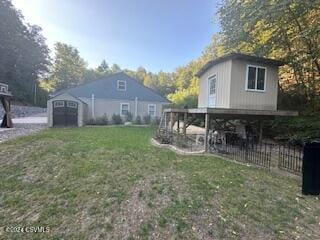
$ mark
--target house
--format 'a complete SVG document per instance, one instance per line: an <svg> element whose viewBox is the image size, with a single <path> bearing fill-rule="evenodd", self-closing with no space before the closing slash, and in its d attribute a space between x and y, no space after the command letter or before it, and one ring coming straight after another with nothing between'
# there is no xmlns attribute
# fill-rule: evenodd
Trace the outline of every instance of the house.
<svg viewBox="0 0 320 240"><path fill-rule="evenodd" d="M241 109L264 110L277 110L278 80L278 67L285 64L281 61L259 57L238 53L232 53L208 62L197 74L199 78L199 87L198 108L204 108L202 107L213 108Z"/></svg>
<svg viewBox="0 0 320 240"><path fill-rule="evenodd" d="M214 132L219 132L221 137L228 130L229 126L233 126L235 133L245 140L247 137L247 133L251 132L251 136L257 136L261 143L263 137L262 126L264 120L271 119L277 116L298 116L298 112L294 111L285 111L277 109L278 82L278 67L284 65L284 62L272 59L265 58L239 53L232 53L210 61L204 65L196 75L199 79L199 86L198 107L187 109L164 109L164 114L159 126L159 133L167 135L173 132L175 124L177 125L177 134L182 133L186 137L188 127L197 119L203 119L205 127L204 130L204 141L205 152L209 151L209 138L214 139L208 135ZM259 123L259 129L253 133L253 128L247 130L246 126L250 126L250 120ZM180 131L180 121L183 120L182 131ZM234 120L240 120L236 125ZM166 135L164 139L170 139Z"/></svg>
<svg viewBox="0 0 320 240"><path fill-rule="evenodd" d="M89 119L94 119L99 117L106 116L110 119L113 114L118 114L124 119L129 112L134 118L138 116L142 117L149 115L151 118L160 117L164 106L168 104L168 100L151 89L145 86L135 79L122 72L109 75L95 81L57 92L47 101L48 123L49 127L58 126L84 126Z"/></svg>

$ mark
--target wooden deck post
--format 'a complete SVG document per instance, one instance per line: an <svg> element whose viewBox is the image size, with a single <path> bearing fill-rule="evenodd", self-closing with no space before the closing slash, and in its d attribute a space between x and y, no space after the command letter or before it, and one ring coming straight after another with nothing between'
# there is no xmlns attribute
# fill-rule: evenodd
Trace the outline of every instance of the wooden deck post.
<svg viewBox="0 0 320 240"><path fill-rule="evenodd" d="M164 122L165 132L167 132L167 114L165 111L164 116Z"/></svg>
<svg viewBox="0 0 320 240"><path fill-rule="evenodd" d="M180 115L181 114L177 113L177 132L179 135L180 131Z"/></svg>
<svg viewBox="0 0 320 240"><path fill-rule="evenodd" d="M170 112L170 131L173 132L174 122L174 113L172 112Z"/></svg>
<svg viewBox="0 0 320 240"><path fill-rule="evenodd" d="M187 129L186 125L187 127L188 116L186 111L184 114L183 129L183 134L185 138L186 136L186 127Z"/></svg>
<svg viewBox="0 0 320 240"><path fill-rule="evenodd" d="M204 141L205 148L205 152L208 152L209 150L209 127L210 117L208 113L206 113L205 116L205 143Z"/></svg>

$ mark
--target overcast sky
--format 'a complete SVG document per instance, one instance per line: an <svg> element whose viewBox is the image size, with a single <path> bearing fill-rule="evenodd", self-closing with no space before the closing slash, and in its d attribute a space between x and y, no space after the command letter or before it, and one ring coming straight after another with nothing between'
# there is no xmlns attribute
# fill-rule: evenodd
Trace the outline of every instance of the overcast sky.
<svg viewBox="0 0 320 240"><path fill-rule="evenodd" d="M210 0L12 0L13 4L22 12L27 22L38 25L43 28L43 34L47 39L48 46L52 49L55 42L59 41L70 44L77 48L82 56L88 63L90 67L96 67L104 58L109 64L116 63L123 68L136 69L140 66L144 66L147 70L155 72L162 70L167 71L173 71L176 67L186 64L193 59L197 58L208 44L213 33L218 32L218 25L215 15L217 5L216 1Z"/></svg>

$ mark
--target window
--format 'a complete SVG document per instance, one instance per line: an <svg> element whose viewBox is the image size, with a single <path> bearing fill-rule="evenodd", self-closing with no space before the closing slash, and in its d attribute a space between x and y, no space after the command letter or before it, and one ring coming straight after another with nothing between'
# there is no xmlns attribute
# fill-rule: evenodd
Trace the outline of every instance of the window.
<svg viewBox="0 0 320 240"><path fill-rule="evenodd" d="M118 80L117 83L117 90L120 91L126 91L126 81L120 80Z"/></svg>
<svg viewBox="0 0 320 240"><path fill-rule="evenodd" d="M148 115L152 117L156 116L156 105L154 104L148 104Z"/></svg>
<svg viewBox="0 0 320 240"><path fill-rule="evenodd" d="M129 104L127 103L121 103L120 108L120 114L123 116L127 116L129 112L130 108L129 110Z"/></svg>
<svg viewBox="0 0 320 240"><path fill-rule="evenodd" d="M54 101L53 104L54 108L63 107L64 107L64 101Z"/></svg>
<svg viewBox="0 0 320 240"><path fill-rule="evenodd" d="M67 103L67 107L72 108L77 108L78 107L76 102L74 102L68 101Z"/></svg>
<svg viewBox="0 0 320 240"><path fill-rule="evenodd" d="M249 65L247 67L247 73L246 90L261 91L265 91L266 79L266 69L265 67L261 67Z"/></svg>
<svg viewBox="0 0 320 240"><path fill-rule="evenodd" d="M216 92L216 75L209 77L209 95L214 95Z"/></svg>

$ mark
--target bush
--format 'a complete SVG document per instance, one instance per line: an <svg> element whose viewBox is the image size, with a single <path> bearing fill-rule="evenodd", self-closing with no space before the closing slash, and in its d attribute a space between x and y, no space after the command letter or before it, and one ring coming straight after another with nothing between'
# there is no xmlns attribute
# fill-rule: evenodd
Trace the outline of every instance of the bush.
<svg viewBox="0 0 320 240"><path fill-rule="evenodd" d="M135 119L134 123L138 125L141 125L142 123L141 117L139 116L138 115Z"/></svg>
<svg viewBox="0 0 320 240"><path fill-rule="evenodd" d="M151 120L151 119L150 115L147 115L143 117L143 120L144 124L150 124Z"/></svg>
<svg viewBox="0 0 320 240"><path fill-rule="evenodd" d="M89 119L87 123L89 125L108 125L109 123L109 121L107 116L106 114L100 117L95 118L97 119Z"/></svg>
<svg viewBox="0 0 320 240"><path fill-rule="evenodd" d="M125 121L128 122L132 122L133 118L131 111L130 113L129 111L125 118Z"/></svg>
<svg viewBox="0 0 320 240"><path fill-rule="evenodd" d="M97 125L95 123L95 119L91 118L92 119L87 120L86 124L89 125Z"/></svg>
<svg viewBox="0 0 320 240"><path fill-rule="evenodd" d="M117 125L122 124L122 120L120 115L118 114L113 114L112 117L112 123Z"/></svg>
<svg viewBox="0 0 320 240"><path fill-rule="evenodd" d="M151 121L151 125L154 126L159 126L160 122L161 119L158 117L154 117Z"/></svg>
<svg viewBox="0 0 320 240"><path fill-rule="evenodd" d="M264 136L278 140L282 141L286 141L291 143L300 145L305 143L309 141L320 140L320 116L300 116L298 117L291 117L286 118L284 117L278 118L265 124L264 129Z"/></svg>

